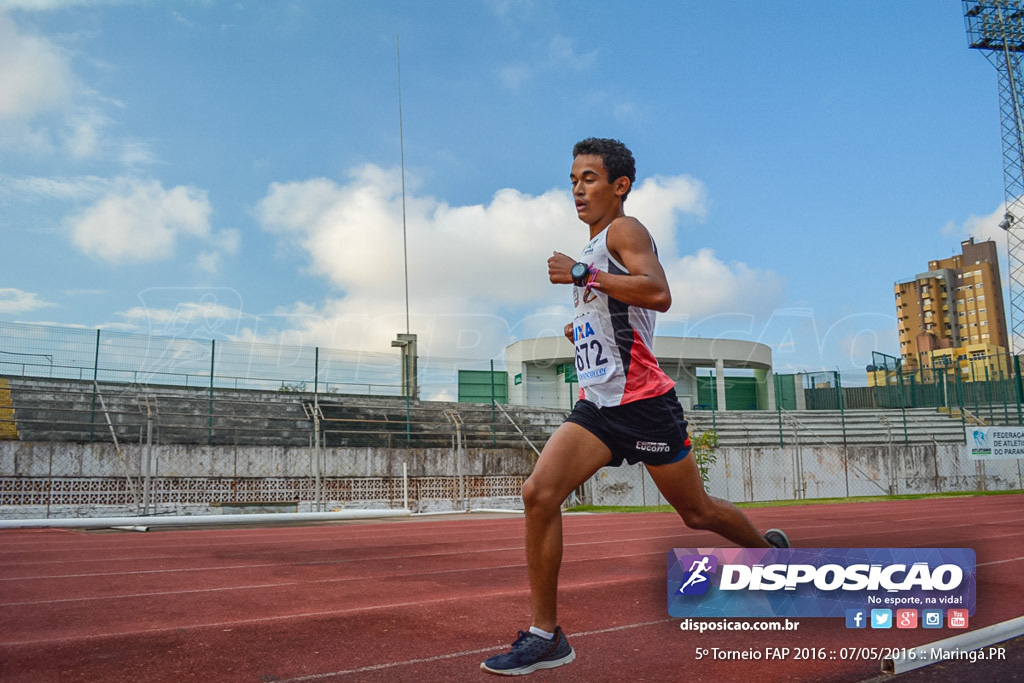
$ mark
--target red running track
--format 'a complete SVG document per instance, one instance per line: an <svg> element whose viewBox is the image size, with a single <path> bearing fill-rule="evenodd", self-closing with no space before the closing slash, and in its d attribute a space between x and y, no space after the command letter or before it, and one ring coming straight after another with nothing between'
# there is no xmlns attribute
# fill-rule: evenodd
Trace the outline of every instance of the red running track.
<svg viewBox="0 0 1024 683"><path fill-rule="evenodd" d="M139 533L21 530L0 532L0 677L6 683L53 681L216 681L220 682L379 681L499 681L479 671L480 660L504 650L530 618L521 517L468 517L264 528L179 530ZM852 631L839 619L801 619L798 631L684 633L666 611L666 554L672 547L715 547L720 539L708 533L689 530L672 514L566 515L560 620L577 652L577 661L563 668L535 673L530 680L589 681L863 681L879 675L878 660L782 661L736 662L694 658L697 647L726 649L884 647L917 646L956 634L949 630ZM807 547L973 547L978 564L977 610L969 625L974 629L1024 615L1024 494L1000 496L754 509L747 512L757 526L786 528L795 545Z"/></svg>

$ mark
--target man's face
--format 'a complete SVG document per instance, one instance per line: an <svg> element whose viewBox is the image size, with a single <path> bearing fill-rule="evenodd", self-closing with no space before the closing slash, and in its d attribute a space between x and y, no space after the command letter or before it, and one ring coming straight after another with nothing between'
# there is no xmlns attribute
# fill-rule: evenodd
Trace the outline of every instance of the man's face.
<svg viewBox="0 0 1024 683"><path fill-rule="evenodd" d="M594 155L579 155L574 159L570 176L575 204L578 216L581 220L591 226L601 223L607 224L621 213L621 199L629 189L629 178L620 178L613 182L609 182L609 175L600 156Z"/></svg>

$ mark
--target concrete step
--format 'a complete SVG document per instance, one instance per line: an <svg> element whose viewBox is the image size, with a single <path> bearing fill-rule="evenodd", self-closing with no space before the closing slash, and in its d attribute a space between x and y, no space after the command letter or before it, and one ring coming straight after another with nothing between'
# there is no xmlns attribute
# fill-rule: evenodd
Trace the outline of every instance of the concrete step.
<svg viewBox="0 0 1024 683"><path fill-rule="evenodd" d="M315 427L307 411L315 398L311 393L214 389L211 403L210 389L100 384L105 412L90 381L9 378L9 394L21 440L110 440L108 415L119 440L134 443L145 437L147 401L152 420L155 443L194 443L310 445ZM449 415L457 415L466 448L527 447L525 440L504 414L488 404L407 401L400 397L331 396L319 398L324 444L334 446L452 447L456 429ZM692 434L717 428L721 445L777 446L781 443L832 444L883 444L891 442L942 443L963 441L963 420L927 408L902 411L877 409L804 411L690 411L687 416ZM516 406L502 406L533 445L540 448L566 417L567 411Z"/></svg>

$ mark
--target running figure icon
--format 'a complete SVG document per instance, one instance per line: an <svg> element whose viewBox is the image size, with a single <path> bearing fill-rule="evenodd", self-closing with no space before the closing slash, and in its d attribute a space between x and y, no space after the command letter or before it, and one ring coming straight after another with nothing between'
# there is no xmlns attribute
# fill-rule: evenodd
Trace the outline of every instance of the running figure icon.
<svg viewBox="0 0 1024 683"><path fill-rule="evenodd" d="M679 593L684 593L687 588L692 585L705 582L709 579L703 574L710 570L709 564L710 558L704 555L699 561L694 561L688 571L691 572L689 577L679 588Z"/></svg>

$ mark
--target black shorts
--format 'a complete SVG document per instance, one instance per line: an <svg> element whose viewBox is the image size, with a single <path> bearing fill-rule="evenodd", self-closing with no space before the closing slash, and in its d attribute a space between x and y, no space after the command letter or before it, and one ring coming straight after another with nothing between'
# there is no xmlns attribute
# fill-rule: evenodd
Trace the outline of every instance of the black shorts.
<svg viewBox="0 0 1024 683"><path fill-rule="evenodd" d="M612 456L609 466L620 466L625 462L632 464L642 462L648 465L665 465L682 460L690 452L691 446L683 410L673 389L662 395L621 405L600 408L592 402L585 399L578 401L566 421L578 424L596 436L611 450Z"/></svg>

